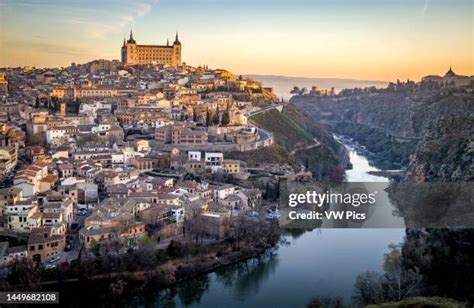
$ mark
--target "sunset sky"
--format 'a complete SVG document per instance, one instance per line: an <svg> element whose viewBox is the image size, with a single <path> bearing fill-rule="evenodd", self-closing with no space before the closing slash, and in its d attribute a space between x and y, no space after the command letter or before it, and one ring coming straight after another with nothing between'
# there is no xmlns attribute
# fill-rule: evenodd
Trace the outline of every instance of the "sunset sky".
<svg viewBox="0 0 474 308"><path fill-rule="evenodd" d="M374 80L417 79L426 74L444 74L451 64L456 74L473 75L474 8L472 0L409 0L405 1L377 0L346 1L340 0L287 1L275 0L115 0L106 1L85 0L0 0L0 66L13 66L34 65L38 67L66 66L73 62L82 63L98 58L119 59L122 41L132 27L137 44L165 44L168 37L172 41L177 30L183 46L183 60L191 65L207 64L213 68L226 68L236 73L285 75L290 76L348 78Z"/></svg>

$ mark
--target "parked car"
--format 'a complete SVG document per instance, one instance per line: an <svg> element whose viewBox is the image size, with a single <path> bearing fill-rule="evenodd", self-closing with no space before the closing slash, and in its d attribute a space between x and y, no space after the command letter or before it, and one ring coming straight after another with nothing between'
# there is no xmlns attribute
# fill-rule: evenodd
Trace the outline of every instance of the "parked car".
<svg viewBox="0 0 474 308"><path fill-rule="evenodd" d="M47 264L45 267L45 269L49 270L52 269L56 268L56 265L54 264Z"/></svg>
<svg viewBox="0 0 474 308"><path fill-rule="evenodd" d="M56 256L54 257L49 260L48 259L48 264L52 264L60 260L61 258L60 256Z"/></svg>
<svg viewBox="0 0 474 308"><path fill-rule="evenodd" d="M89 211L85 208L81 208L80 210L79 208L77 215L81 216L85 216L88 212Z"/></svg>

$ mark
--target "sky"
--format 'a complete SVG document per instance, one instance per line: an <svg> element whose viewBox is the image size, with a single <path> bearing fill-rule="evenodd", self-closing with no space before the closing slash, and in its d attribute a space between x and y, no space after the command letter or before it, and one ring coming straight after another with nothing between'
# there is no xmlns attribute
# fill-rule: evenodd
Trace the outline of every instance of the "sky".
<svg viewBox="0 0 474 308"><path fill-rule="evenodd" d="M417 80L428 74L444 74L451 65L457 74L473 75L474 0L358 0L307 0L109 0L0 0L0 66L18 66L55 67L87 62L97 58L120 59L120 48L124 37L133 29L134 37L138 44L165 44L168 37L172 43L177 30L183 47L182 60L193 66L205 64L212 68L225 68L235 73L248 74L265 74L306 77L348 78L368 80Z"/></svg>

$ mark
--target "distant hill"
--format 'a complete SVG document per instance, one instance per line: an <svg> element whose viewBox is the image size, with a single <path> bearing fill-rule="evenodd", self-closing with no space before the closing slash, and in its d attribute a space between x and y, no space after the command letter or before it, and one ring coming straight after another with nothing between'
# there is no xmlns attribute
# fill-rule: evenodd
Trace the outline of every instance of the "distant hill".
<svg viewBox="0 0 474 308"><path fill-rule="evenodd" d="M266 75L242 75L245 77L253 79L262 82L265 87L273 87L276 95L285 99L289 99L291 96L290 91L294 86L305 87L309 90L316 85L320 88L327 89L334 87L336 91L346 88L361 88L373 86L380 88L388 86L388 82L384 81L359 80L353 79L325 78L287 77L289 76Z"/></svg>

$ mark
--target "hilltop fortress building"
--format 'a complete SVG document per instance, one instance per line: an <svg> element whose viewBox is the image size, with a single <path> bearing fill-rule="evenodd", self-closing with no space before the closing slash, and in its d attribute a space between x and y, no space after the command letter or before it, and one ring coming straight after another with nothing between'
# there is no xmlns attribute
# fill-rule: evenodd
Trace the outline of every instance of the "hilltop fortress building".
<svg viewBox="0 0 474 308"><path fill-rule="evenodd" d="M129 39L126 42L125 38L121 50L121 54L122 62L128 65L153 64L169 65L174 66L181 64L181 44L178 38L178 33L176 33L175 40L171 46L168 41L166 45L138 45L134 39L132 31L131 30Z"/></svg>

